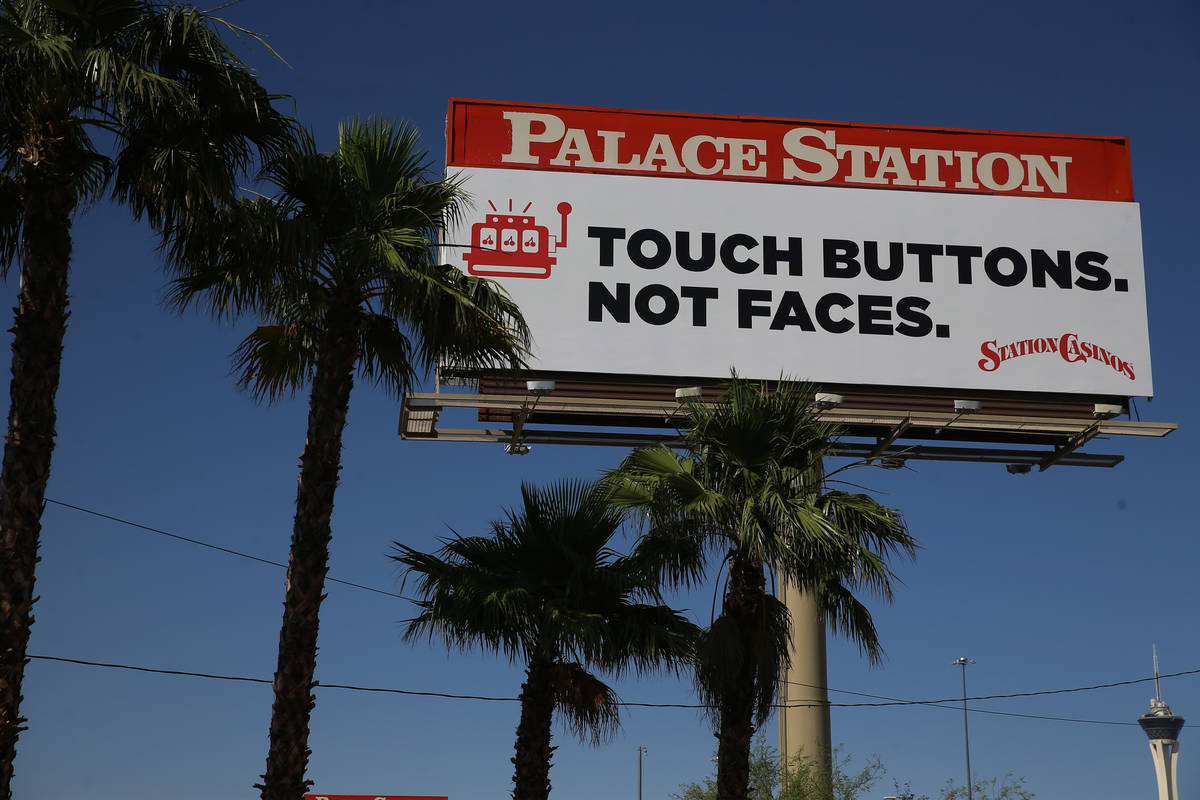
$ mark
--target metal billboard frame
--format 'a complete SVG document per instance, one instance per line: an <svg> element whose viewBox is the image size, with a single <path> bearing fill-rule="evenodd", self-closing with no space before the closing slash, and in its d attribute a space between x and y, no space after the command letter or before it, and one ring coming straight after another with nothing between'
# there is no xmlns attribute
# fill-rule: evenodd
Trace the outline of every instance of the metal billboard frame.
<svg viewBox="0 0 1200 800"><path fill-rule="evenodd" d="M1162 438L1178 428L1174 423L1113 419L1116 408L1128 413L1129 398L1064 395L1033 396L1015 392L974 392L946 389L842 386L823 386L820 418L843 431L829 453L897 469L910 460L999 463L1015 474L1061 466L1115 467L1125 456L1083 451L1085 445L1117 436ZM407 392L402 397L399 433L405 440L500 443L512 454L526 454L532 445L551 444L629 447L680 443L679 430L687 425L685 395L713 403L719 396L724 382L712 380L533 372L476 374L439 370L434 392ZM475 410L477 420L487 427L446 427L442 415L451 417Z"/></svg>

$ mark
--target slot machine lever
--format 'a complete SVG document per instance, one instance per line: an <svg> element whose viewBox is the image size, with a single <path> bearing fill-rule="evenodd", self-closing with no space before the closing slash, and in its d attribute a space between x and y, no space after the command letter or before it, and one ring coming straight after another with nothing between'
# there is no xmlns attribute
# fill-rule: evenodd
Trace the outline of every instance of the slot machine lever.
<svg viewBox="0 0 1200 800"><path fill-rule="evenodd" d="M561 235L557 246L563 248L567 247L567 216L572 212L572 207L569 203L564 201L558 204L557 209L561 216Z"/></svg>

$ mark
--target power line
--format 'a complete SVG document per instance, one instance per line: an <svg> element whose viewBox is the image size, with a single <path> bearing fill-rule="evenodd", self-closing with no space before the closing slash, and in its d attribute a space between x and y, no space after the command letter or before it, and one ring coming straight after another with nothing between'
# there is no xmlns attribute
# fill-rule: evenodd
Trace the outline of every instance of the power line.
<svg viewBox="0 0 1200 800"><path fill-rule="evenodd" d="M80 665L177 676L193 677L216 680L256 683L269 685L274 682L264 678L224 675L219 674L102 662L63 657L39 655L28 655L32 659L59 662ZM365 687L351 685L314 682L314 688L335 688L366 692L387 693L455 699L464 699L498 701L516 701L520 698L462 695L438 692L430 692L389 688Z"/></svg>
<svg viewBox="0 0 1200 800"><path fill-rule="evenodd" d="M266 684L273 684L271 680L261 678L149 667L55 656L37 655L27 655L30 660L40 660L138 672L218 680ZM397 694L411 696L502 702L520 702L519 697L502 697L413 690L384 687L372 687L315 681L312 688L339 689L361 692ZM619 701L617 705L629 707L680 708L698 709L705 707L698 704L666 703L654 703L630 701Z"/></svg>
<svg viewBox="0 0 1200 800"><path fill-rule="evenodd" d="M269 679L150 667L64 657L31 654L26 657L31 659L87 666L175 676L193 677L205 679L266 684L273 684ZM501 697L412 690L384 687L372 687L315 681L313 685L315 689L338 689L361 692L397 694L413 696L500 702L520 702L518 697ZM698 704L655 703L623 701L617 705L632 707L681 708L695 709L705 707Z"/></svg>
<svg viewBox="0 0 1200 800"><path fill-rule="evenodd" d="M261 678L225 675L183 670L176 670L45 655L28 655L30 659L67 663L86 666L207 679L267 684L273 681ZM361 692L397 694L411 696L501 702L518 702L519 698L435 692L383 687L371 687L347 684L318 682L314 682L314 688L338 689ZM795 708L827 706L844 708L898 706L936 706L940 701L913 701L894 699L885 703L800 703L776 704L774 708ZM699 709L706 707L693 703L664 703L621 701L617 704L626 707ZM1038 719L1109 725L1132 725L1127 723L999 712L982 712ZM1146 682L1149 678L1061 690L1052 690L1033 694L1048 694L1081 691ZM1026 696L1032 693L1017 693L967 699L995 699ZM1200 673L1198 669L1162 676L1171 677ZM835 691L873 697L879 696L845 690L831 689Z"/></svg>
<svg viewBox="0 0 1200 800"><path fill-rule="evenodd" d="M286 569L286 564L228 548L66 502L46 497L46 502L158 535L265 564ZM788 681L792 684L883 700L878 703L797 703L775 704L775 708L805 708L820 707L865 708L915 705L957 709L943 704L962 702L961 697L932 700L907 700ZM38 659L153 673L224 680L263 683L272 683L266 679L144 667L47 656L29 656ZM969 697L968 701L1003 699L1071 693L1130 685L1147 682L1154 678L1143 678L1082 687ZM316 683L320 687L361 691L475 700L514 701L518 699L371 687ZM1104 725L1132 725L1136 723L1102 721L978 709L970 709L977 713ZM326 575L328 581L403 600L414 601L404 595ZM623 706L661 708L703 708L697 704L622 702ZM1159 676L1163 679L1200 673L1200 668Z"/></svg>
<svg viewBox="0 0 1200 800"><path fill-rule="evenodd" d="M850 707L883 707L897 705L935 705L949 703L958 703L964 700L973 701L1040 696L1073 693L1138 684L1154 681L1154 677L1148 677L1114 682L1062 689L1021 692L1002 694L971 696L964 698L960 696L934 700L903 700L891 699L887 702L846 704L828 704L833 706ZM1163 678L1186 676L1200 673L1200 668L1159 676ZM842 691L839 690L805 684L797 684L819 689L824 688L830 691ZM816 707L824 704L814 703L806 707Z"/></svg>
<svg viewBox="0 0 1200 800"><path fill-rule="evenodd" d="M141 530L261 563L287 569L287 564L245 553L129 520L76 505L45 497L47 502L93 516L133 527ZM325 580L332 582L399 599L412 601L412 598L377 588L341 579L327 575Z"/></svg>
<svg viewBox="0 0 1200 800"><path fill-rule="evenodd" d="M1013 717L1035 719L1105 725L1132 726L1138 723L1095 720L1011 712L976 708L970 708L969 712ZM828 688L829 691L877 699L901 702L909 702L898 698L883 696L856 691ZM959 711L958 707L931 702L910 701L918 705L954 711ZM821 688L814 685L793 681L782 681L791 685L804 686L810 688Z"/></svg>
<svg viewBox="0 0 1200 800"><path fill-rule="evenodd" d="M27 655L28 659L67 663L88 666L108 668L150 673L203 678L217 680L269 684L273 682L266 679L250 677L225 675L178 670L174 670L122 664L91 661L87 660L63 657L40 655Z"/></svg>

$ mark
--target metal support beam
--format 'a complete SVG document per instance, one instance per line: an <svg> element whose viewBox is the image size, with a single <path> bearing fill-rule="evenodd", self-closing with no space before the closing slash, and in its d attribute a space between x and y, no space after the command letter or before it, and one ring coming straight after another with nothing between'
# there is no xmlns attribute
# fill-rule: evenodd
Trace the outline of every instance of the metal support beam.
<svg viewBox="0 0 1200 800"><path fill-rule="evenodd" d="M1177 428L1175 423L1139 422L1113 419L1103 420L988 414L961 415L951 411L943 412L833 408L820 411L819 419L846 428L875 427L891 430L908 419L908 430L946 428L953 423L953 431L960 432L1031 434L1049 436L1071 436L1098 424L1098 435L1166 436ZM606 417L643 418L648 427L660 425L665 413L674 419L680 409L679 401L661 401L612 398L576 397L553 395L541 399L538 409L541 414L579 416L581 425L604 425ZM403 409L432 404L440 409L454 408L502 411L519 411L528 401L528 395L500 395L457 393L406 393L403 399Z"/></svg>
<svg viewBox="0 0 1200 800"><path fill-rule="evenodd" d="M1098 436L1164 437L1176 429L1176 424L1167 423L983 414L962 415L952 412L830 408L822 411L819 418L840 427L845 433L833 446L831 455L872 461L885 457L922 460L995 463L1036 466L1043 470L1053 465L1111 467L1123 461L1123 456L1080 452L1082 446ZM400 435L407 439L518 444L563 444L635 447L663 443L673 446L680 441L674 423L684 424L679 401L560 396L501 395L454 393L406 393L401 410ZM477 410L486 419L511 420L512 428L438 428L442 413L447 409ZM579 427L572 429L551 429L535 424L539 418ZM937 434L952 424L953 437Z"/></svg>
<svg viewBox="0 0 1200 800"><path fill-rule="evenodd" d="M1048 456L1039 463L1039 471L1044 471L1052 466L1061 462L1072 453L1099 434L1101 424L1097 422L1088 428L1073 436L1062 446L1057 448Z"/></svg>
<svg viewBox="0 0 1200 800"><path fill-rule="evenodd" d="M868 454L866 461L869 463L884 454L888 449L911 425L911 417L907 417L893 428L887 436L879 439L878 443L874 449Z"/></svg>

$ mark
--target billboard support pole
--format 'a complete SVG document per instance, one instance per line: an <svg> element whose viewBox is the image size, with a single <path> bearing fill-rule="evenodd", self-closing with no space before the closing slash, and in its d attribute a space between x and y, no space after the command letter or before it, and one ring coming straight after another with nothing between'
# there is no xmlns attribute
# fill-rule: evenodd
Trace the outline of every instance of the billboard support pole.
<svg viewBox="0 0 1200 800"><path fill-rule="evenodd" d="M828 776L832 776L832 756L830 710L828 703L825 627L814 596L785 580L780 576L779 591L791 617L792 631L791 666L783 671L779 694L781 707L778 714L780 759L786 774L793 757L802 756Z"/></svg>

